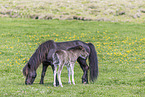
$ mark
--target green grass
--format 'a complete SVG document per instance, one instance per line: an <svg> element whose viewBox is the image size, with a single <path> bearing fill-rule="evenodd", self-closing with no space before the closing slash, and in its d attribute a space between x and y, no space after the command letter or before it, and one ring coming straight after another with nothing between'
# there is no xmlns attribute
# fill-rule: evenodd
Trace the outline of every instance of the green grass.
<svg viewBox="0 0 145 97"><path fill-rule="evenodd" d="M107 22L83 21L74 21L46 20L42 20L20 19L4 18L0 18L0 60L0 96L40 96L44 97L49 96L77 96L90 97L101 96L108 97L106 96L121 97L133 97L131 96L143 97L145 94L145 36L145 24L125 23L121 22L117 23ZM99 67L99 75L98 79L96 83L90 83L86 85L81 83L81 77L83 73L79 65L76 62L75 69L75 79L76 85L68 85L68 80L66 67L64 67L62 74L62 82L64 86L63 88L59 87L53 87L53 74L51 68L49 67L45 76L44 85L39 84L41 73L41 65L37 71L37 77L33 85L24 85L25 78L22 73L22 70L26 63L34 52L37 47L43 42L51 39L57 41L81 40L87 42L92 42L95 46L98 53Z"/></svg>

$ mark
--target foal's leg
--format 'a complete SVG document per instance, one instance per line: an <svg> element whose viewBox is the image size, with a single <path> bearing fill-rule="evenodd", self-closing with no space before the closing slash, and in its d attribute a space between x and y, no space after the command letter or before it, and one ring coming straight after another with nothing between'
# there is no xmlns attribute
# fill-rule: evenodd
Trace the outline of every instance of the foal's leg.
<svg viewBox="0 0 145 97"><path fill-rule="evenodd" d="M57 77L57 73L56 75L56 79L55 83L56 81L56 86L60 85L59 84ZM54 75L54 65L51 65L53 72Z"/></svg>
<svg viewBox="0 0 145 97"><path fill-rule="evenodd" d="M70 65L72 73L72 82L75 86L74 75L74 64L76 63L71 63Z"/></svg>
<svg viewBox="0 0 145 97"><path fill-rule="evenodd" d="M54 83L53 84L55 88L56 86L56 76L57 68L57 64L54 64Z"/></svg>
<svg viewBox="0 0 145 97"><path fill-rule="evenodd" d="M41 77L40 84L44 84L44 78L47 68L49 65L50 64L44 63L43 62L43 67Z"/></svg>
<svg viewBox="0 0 145 97"><path fill-rule="evenodd" d="M68 73L68 77L69 79L68 83L71 84L70 76L71 74L70 70L70 66L67 66Z"/></svg>
<svg viewBox="0 0 145 97"><path fill-rule="evenodd" d="M80 65L80 66L82 69L84 73L82 77L82 83L86 84L87 82L88 84L88 70L89 68L86 62L86 60L79 57L77 60Z"/></svg>
<svg viewBox="0 0 145 97"><path fill-rule="evenodd" d="M63 87L61 80L61 72L63 68L64 64L59 64L59 67L57 75L58 74L59 85L62 87Z"/></svg>

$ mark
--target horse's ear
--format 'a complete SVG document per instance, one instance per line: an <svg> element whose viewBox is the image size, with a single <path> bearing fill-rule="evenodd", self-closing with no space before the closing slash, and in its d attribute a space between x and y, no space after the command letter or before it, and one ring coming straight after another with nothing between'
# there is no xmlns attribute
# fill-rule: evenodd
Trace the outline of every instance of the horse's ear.
<svg viewBox="0 0 145 97"><path fill-rule="evenodd" d="M26 69L26 77L28 74L28 66Z"/></svg>
<svg viewBox="0 0 145 97"><path fill-rule="evenodd" d="M29 70L28 64L24 66L26 67L23 68L23 75L26 76L28 75L28 68Z"/></svg>
<svg viewBox="0 0 145 97"><path fill-rule="evenodd" d="M30 70L31 67L29 63L28 62L28 67Z"/></svg>

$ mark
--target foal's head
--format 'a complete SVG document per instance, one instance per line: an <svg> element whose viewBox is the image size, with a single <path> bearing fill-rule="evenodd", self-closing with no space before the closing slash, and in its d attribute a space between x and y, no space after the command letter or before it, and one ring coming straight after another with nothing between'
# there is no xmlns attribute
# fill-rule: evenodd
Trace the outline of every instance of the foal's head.
<svg viewBox="0 0 145 97"><path fill-rule="evenodd" d="M26 85L30 84L34 84L33 83L37 75L36 70L35 71L34 67L32 67L28 62L23 69L23 74L26 78L25 83Z"/></svg>
<svg viewBox="0 0 145 97"><path fill-rule="evenodd" d="M89 55L89 54L84 47L80 46L79 45L80 53L80 57L84 59L86 59Z"/></svg>

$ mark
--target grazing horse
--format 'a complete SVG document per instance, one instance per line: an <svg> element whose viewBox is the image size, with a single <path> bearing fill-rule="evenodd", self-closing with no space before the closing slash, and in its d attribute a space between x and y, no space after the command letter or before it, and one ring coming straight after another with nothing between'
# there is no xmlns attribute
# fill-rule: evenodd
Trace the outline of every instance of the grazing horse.
<svg viewBox="0 0 145 97"><path fill-rule="evenodd" d="M56 87L56 73L57 71L59 84L62 88L63 86L61 80L61 74L64 64L67 68L68 72L68 76L69 80L68 83L71 84L70 75L70 69L71 67L72 77L72 81L75 86L74 77L74 65L77 60L79 56L84 59L86 59L89 54L83 47L79 45L80 46L76 46L71 48L67 50L57 50L53 55L54 72L54 87ZM57 70L57 66L59 66L58 73Z"/></svg>
<svg viewBox="0 0 145 97"><path fill-rule="evenodd" d="M43 84L44 82L44 77L48 66L51 65L53 71L54 73L53 57L52 59L53 52L54 54L56 50L67 50L69 48L80 45L85 48L85 49L89 54L88 58L89 63L89 67L87 64L86 59L84 59L80 57L77 60L77 61L82 69L84 74L83 73L82 79L82 83L88 83L88 68L90 71L90 81L94 82L97 79L98 75L98 62L97 53L93 44L91 43L86 43L82 41L77 40L64 42L54 42L53 40L49 40L39 45L39 46L30 58L26 65L24 66L23 71L23 75L26 76L25 84L27 85L29 84L33 84L34 81L37 75L36 70L42 62L43 66L41 77L40 84ZM56 77L57 84L56 82L56 86L57 85L59 84Z"/></svg>

